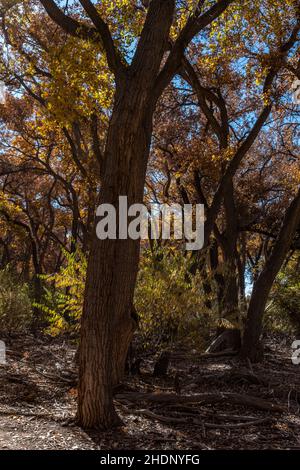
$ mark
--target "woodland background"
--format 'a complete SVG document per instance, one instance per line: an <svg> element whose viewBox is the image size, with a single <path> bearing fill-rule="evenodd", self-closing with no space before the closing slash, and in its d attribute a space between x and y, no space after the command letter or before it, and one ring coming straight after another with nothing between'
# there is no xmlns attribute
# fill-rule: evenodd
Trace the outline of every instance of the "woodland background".
<svg viewBox="0 0 300 470"><path fill-rule="evenodd" d="M46 409L57 392L60 400L55 420L73 417L78 399L76 423L85 429L111 429L122 424L116 410L136 438L127 441L119 430L114 438L92 436L97 445L146 447L140 434L144 420L126 422L128 411L166 425L189 427L203 430L182 440L162 438L163 446L172 446L235 447L227 432L250 426L246 411L231 410L223 424L212 420L212 408L227 399L226 403L267 412L267 416L251 416L255 424L283 433L288 432L300 443L293 427L298 420L297 377L290 360L292 342L300 335L300 219L299 106L297 88L300 78L300 5L298 0L211 1L179 0L72 2L1 0L0 5L0 77L3 94L0 109L0 335L8 343L8 365L2 366L4 403L12 403L21 392L10 385L23 383L33 404L40 399ZM128 195L130 202L193 204L205 204L205 247L198 252L185 252L185 241L171 240L109 244L95 240L95 213L99 202L114 202L119 195ZM269 414L282 411L294 414L278 425ZM49 397L40 394L38 380L50 380ZM142 409L135 404L138 400L161 403L158 407ZM207 437L203 429L211 427L224 430ZM208 402L207 410L196 406ZM253 448L266 445L253 442ZM279 438L277 447L285 446Z"/></svg>

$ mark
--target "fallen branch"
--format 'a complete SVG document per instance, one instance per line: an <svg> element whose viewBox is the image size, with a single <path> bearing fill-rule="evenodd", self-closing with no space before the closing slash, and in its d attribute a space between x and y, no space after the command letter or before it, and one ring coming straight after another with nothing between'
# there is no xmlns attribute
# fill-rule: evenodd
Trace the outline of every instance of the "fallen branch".
<svg viewBox="0 0 300 470"><path fill-rule="evenodd" d="M173 394L156 394L136 392L134 393L117 394L115 398L122 401L122 399L131 401L147 401L159 403L194 403L209 404L226 402L237 405L246 406L265 411L271 411L284 412L285 408L281 406L260 398L242 394L225 392L221 393L206 393L188 396L181 396Z"/></svg>
<svg viewBox="0 0 300 470"><path fill-rule="evenodd" d="M222 424L208 423L204 422L200 419L190 416L186 418L182 417L168 417L154 413L152 411L144 409L136 410L136 413L167 424L197 424L203 426L207 428L220 428L224 429L233 428L239 428L259 425L273 422L274 420L270 417L258 419L236 423Z"/></svg>
<svg viewBox="0 0 300 470"><path fill-rule="evenodd" d="M184 418L168 417L154 413L149 410L143 409L135 411L135 414L137 414L145 416L155 420L169 424L195 424L199 421L199 425L200 424L200 420L195 420L194 418Z"/></svg>
<svg viewBox="0 0 300 470"><path fill-rule="evenodd" d="M216 420L225 421L234 421L238 422L247 421L249 422L258 420L257 416L251 416L228 414L221 413L215 414L217 412L206 409L198 409L191 407L179 405L164 405L157 408L158 409L163 408L164 411L171 412L181 415L186 416L199 416L199 415L208 417L212 417Z"/></svg>
<svg viewBox="0 0 300 470"><path fill-rule="evenodd" d="M220 428L224 429L233 428L239 428L252 426L256 426L262 424L273 423L274 421L272 418L268 417L267 418L263 418L254 420L241 422L237 423L222 424L204 423L204 426L208 428Z"/></svg>
<svg viewBox="0 0 300 470"><path fill-rule="evenodd" d="M77 383L77 378L74 374L74 378L67 378L57 374L52 374L41 371L38 368L34 368L34 371L41 376L45 378L56 382L61 382L70 385L76 385Z"/></svg>

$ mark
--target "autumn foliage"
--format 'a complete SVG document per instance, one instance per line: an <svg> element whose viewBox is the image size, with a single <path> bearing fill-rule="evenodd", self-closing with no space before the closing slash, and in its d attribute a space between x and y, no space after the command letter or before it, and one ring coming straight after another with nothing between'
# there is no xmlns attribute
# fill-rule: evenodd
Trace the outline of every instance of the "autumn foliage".
<svg viewBox="0 0 300 470"><path fill-rule="evenodd" d="M26 316L23 327L50 334L72 331L79 335L82 312L81 335L80 402L86 400L87 361L104 353L90 347L89 339L102 334L112 338L109 350L117 365L113 371L105 361L95 361L94 368L104 371L100 379L89 385L94 391L98 408L91 412L81 404L79 416L83 425L108 427L117 422L113 410L103 415L101 383L118 381L123 372L127 349L137 324L130 321L133 302L139 318L139 341L146 347L185 338L202 348L219 326L238 329L243 337L242 355L255 361L265 317L267 327L282 325L300 329L298 289L299 253L299 224L300 220L299 107L293 96L293 84L300 76L300 10L298 0L213 1L171 0L146 2L123 0L91 2L84 0L66 6L64 2L30 0L26 2L1 1L1 32L0 77L4 90L0 111L0 270L9 292L15 282L21 286L14 304L8 304L0 290L0 325L6 319L11 330L15 315ZM183 243L177 240L150 242L145 244L101 245L95 241L94 219L98 202L114 202L119 194L126 194L131 202L201 204L205 207L205 246L200 252L186 252ZM94 333L90 329L106 316L111 319ZM274 293L274 304L269 310L270 291ZM120 349L116 336L127 346ZM103 417L98 422L93 411Z"/></svg>

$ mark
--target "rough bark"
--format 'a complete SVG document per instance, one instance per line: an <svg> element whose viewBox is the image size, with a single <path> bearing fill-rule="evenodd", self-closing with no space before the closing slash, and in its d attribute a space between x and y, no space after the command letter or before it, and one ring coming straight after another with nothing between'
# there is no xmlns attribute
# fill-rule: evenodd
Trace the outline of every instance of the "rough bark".
<svg viewBox="0 0 300 470"><path fill-rule="evenodd" d="M109 428L120 423L113 406L112 395L112 386L119 381L124 371L127 352L134 329L134 322L131 315L134 290L138 266L140 241L130 239L98 240L94 234L89 257L81 331L78 413L79 423L86 428ZM174 6L174 2L169 1L160 4L161 16L150 7L145 26L134 59L124 81L117 86L114 108L110 124L107 141L100 199L100 204L109 203L118 208L119 196L127 196L128 206L135 203L142 203L147 163L149 154L152 131L152 120L155 104L152 99L153 91L153 79L158 72L166 44Z"/></svg>
<svg viewBox="0 0 300 470"><path fill-rule="evenodd" d="M133 320L131 316L132 302L139 258L139 240L99 240L94 236L89 257L85 298L81 330L80 367L78 418L82 426L87 428L96 427L108 428L119 422L113 407L111 387L119 381L124 369L126 356L134 328ZM110 203L117 208L119 195L128 195L128 204L142 202L147 159L151 135L151 121L145 116L135 129L132 120L132 109L129 103L120 105L121 112L116 107L112 120L107 143L106 170L102 185L100 203Z"/></svg>

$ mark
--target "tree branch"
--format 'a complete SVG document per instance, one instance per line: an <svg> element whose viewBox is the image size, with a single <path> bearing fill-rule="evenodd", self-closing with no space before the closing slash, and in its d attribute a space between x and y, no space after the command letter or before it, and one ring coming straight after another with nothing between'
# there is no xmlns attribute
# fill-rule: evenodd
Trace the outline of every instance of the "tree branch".
<svg viewBox="0 0 300 470"><path fill-rule="evenodd" d="M220 16L234 0L218 0L210 9L201 15L200 14L201 8L197 8L194 14L190 17L173 46L166 62L156 81L155 89L156 93L156 98L158 99L165 88L181 66L182 60L185 50L194 37L207 26ZM200 7L202 2L199 2Z"/></svg>
<svg viewBox="0 0 300 470"><path fill-rule="evenodd" d="M89 17L93 23L95 27L99 33L106 53L108 63L110 70L116 74L120 72L125 71L125 67L122 62L119 54L115 47L108 25L104 22L93 3L89 0L79 0L82 6Z"/></svg>
<svg viewBox="0 0 300 470"><path fill-rule="evenodd" d="M100 43L103 45L107 58L108 64L111 70L116 76L119 75L124 66L114 46L112 38L108 27L89 0L79 0L89 17L92 21L95 27L91 27L83 23L82 23L67 15L58 7L54 0L39 0L52 20L67 33L73 36L81 39L90 40Z"/></svg>
<svg viewBox="0 0 300 470"><path fill-rule="evenodd" d="M77 21L64 13L56 4L54 0L40 0L41 3L51 19L67 33L73 36L83 39L94 39L99 35L97 30Z"/></svg>

